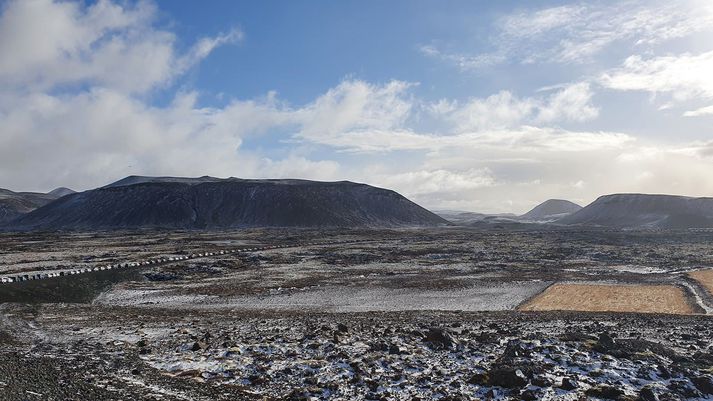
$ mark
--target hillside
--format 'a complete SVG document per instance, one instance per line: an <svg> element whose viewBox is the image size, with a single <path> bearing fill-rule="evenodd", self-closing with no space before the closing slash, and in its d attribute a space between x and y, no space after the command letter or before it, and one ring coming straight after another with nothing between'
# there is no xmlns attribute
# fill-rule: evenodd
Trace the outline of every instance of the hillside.
<svg viewBox="0 0 713 401"><path fill-rule="evenodd" d="M481 221L487 217L488 215L480 213L463 211L439 210L434 210L434 213L443 218L454 224L459 225L466 225L475 222Z"/></svg>
<svg viewBox="0 0 713 401"><path fill-rule="evenodd" d="M528 212L518 217L522 220L543 222L547 222L557 220L576 212L583 208L582 207L570 201L558 199L550 199L533 208Z"/></svg>
<svg viewBox="0 0 713 401"><path fill-rule="evenodd" d="M703 228L713 227L713 198L698 198L668 195L632 194L615 194L600 197L595 201L577 212L557 221L558 224L575 225L593 225L617 228L662 228L670 229Z"/></svg>
<svg viewBox="0 0 713 401"><path fill-rule="evenodd" d="M448 223L444 220L393 191L350 182L320 182L301 180L246 180L234 178L224 179L205 177L194 179L163 177L128 177L116 183L100 188L66 196L13 222L9 228L22 229L104 229L151 228L215 229L245 227L368 227L430 226Z"/></svg>
<svg viewBox="0 0 713 401"><path fill-rule="evenodd" d="M59 187L49 192L48 195L54 196L54 197L58 198L75 193L73 190L65 187Z"/></svg>
<svg viewBox="0 0 713 401"><path fill-rule="evenodd" d="M48 193L24 192L15 192L5 189L0 188L0 224L10 221L30 212L55 200L69 193L74 192L66 188L59 188Z"/></svg>

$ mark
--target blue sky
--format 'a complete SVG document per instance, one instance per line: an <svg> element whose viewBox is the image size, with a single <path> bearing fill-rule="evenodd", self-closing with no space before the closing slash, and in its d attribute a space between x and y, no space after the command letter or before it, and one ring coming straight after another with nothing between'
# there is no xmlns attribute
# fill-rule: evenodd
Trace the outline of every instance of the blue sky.
<svg viewBox="0 0 713 401"><path fill-rule="evenodd" d="M440 44L453 51L477 53L493 50L489 42L493 20L504 17L510 10L526 10L516 2L430 1L357 1L353 2L309 1L286 2L282 1L253 2L215 1L198 8L190 1L166 1L158 3L164 13L161 21L178 34L183 46L189 47L197 37L219 33L238 26L245 34L245 39L235 46L226 46L216 50L198 66L186 81L205 92L213 94L225 93L250 99L272 91L280 92L280 97L296 104L307 103L345 79L357 79L372 82L387 82L394 79L422 83L412 91L423 97L463 99L474 96L486 96L502 89L533 91L543 86L559 84L570 76L568 67L558 68L554 77L551 64L548 68L535 68L515 63L500 64L495 68L483 68L459 75L457 66L430 61L420 49L425 46ZM555 6L563 2L532 2L527 8ZM205 102L216 102L215 98L206 95Z"/></svg>
<svg viewBox="0 0 713 401"><path fill-rule="evenodd" d="M651 192L713 196L713 77L713 4L707 1L488 2L484 1L210 1L70 1L30 0L1 2L0 29L0 186L17 190L48 190L63 184L82 191L133 174L261 178L288 177L326 180L352 180L393 188L428 208L520 213L548 198L565 198L584 204L603 194L618 192Z"/></svg>

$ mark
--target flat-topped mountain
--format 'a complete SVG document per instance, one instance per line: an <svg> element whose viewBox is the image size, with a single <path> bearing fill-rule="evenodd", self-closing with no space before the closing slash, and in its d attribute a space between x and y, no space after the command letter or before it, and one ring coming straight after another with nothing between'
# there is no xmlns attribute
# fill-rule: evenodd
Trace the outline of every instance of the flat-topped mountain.
<svg viewBox="0 0 713 401"><path fill-rule="evenodd" d="M545 222L555 221L575 212L579 211L582 207L570 201L558 199L550 199L533 208L528 212L518 217L522 220Z"/></svg>
<svg viewBox="0 0 713 401"><path fill-rule="evenodd" d="M429 226L449 224L444 220L393 191L351 182L322 182L302 180L250 180L233 178L223 179L208 177L195 178L153 177L128 177L107 186L63 197L12 222L9 228L54 230L63 229L182 228L187 229L215 229L245 227L368 227Z"/></svg>
<svg viewBox="0 0 713 401"><path fill-rule="evenodd" d="M0 188L0 224L10 221L49 203L54 200L75 191L65 188L58 188L48 193L28 192L16 192L9 190Z"/></svg>
<svg viewBox="0 0 713 401"><path fill-rule="evenodd" d="M704 197L700 198L668 195L634 194L614 194L600 197L589 205L576 212L557 221L558 224L576 225L595 225L616 228L666 228L673 229L696 228L706 228L713 227L713 198Z"/></svg>
<svg viewBox="0 0 713 401"><path fill-rule="evenodd" d="M207 176L192 178L194 177L158 177L138 176L132 175L107 185L104 188L126 186L145 183L181 183L190 185L194 185L211 182L221 182L229 180L237 181L241 180L234 177L232 177L225 179ZM262 180L265 181L278 181L276 180Z"/></svg>

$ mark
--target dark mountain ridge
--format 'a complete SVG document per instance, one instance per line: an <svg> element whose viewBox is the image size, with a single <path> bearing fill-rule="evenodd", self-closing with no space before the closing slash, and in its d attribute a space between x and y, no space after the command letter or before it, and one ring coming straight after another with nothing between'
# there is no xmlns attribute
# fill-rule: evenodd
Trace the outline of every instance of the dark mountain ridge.
<svg viewBox="0 0 713 401"><path fill-rule="evenodd" d="M449 223L393 191L347 181L335 182L322 182L302 180L251 180L234 178L222 179L210 177L193 178L145 177L132 176L100 188L66 196L15 220L8 227L12 229L110 229L143 228L216 229L246 227L363 227L433 226Z"/></svg>
<svg viewBox="0 0 713 401"><path fill-rule="evenodd" d="M613 194L600 197L589 205L578 211L557 221L556 224L575 225L593 225L617 228L645 228L668 229L703 228L713 228L713 198L707 197L693 197L653 194Z"/></svg>
<svg viewBox="0 0 713 401"><path fill-rule="evenodd" d="M128 176L115 182L108 184L104 188L125 186L148 183L181 183L191 185L195 185L203 183L214 182L237 181L252 181L250 180L243 180L233 177L223 179L209 176L195 177L172 177L168 176L158 177L141 176L131 175L133 176ZM258 180L261 181L276 181L274 180Z"/></svg>
<svg viewBox="0 0 713 401"><path fill-rule="evenodd" d="M16 192L9 190L0 188L0 224L13 220L53 201L69 193L74 192L66 188L58 188L48 193L28 192Z"/></svg>

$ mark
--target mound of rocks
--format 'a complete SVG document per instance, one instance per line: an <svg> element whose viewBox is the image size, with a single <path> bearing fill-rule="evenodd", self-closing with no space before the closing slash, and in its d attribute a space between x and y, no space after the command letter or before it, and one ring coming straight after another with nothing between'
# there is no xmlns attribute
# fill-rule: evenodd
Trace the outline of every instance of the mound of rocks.
<svg viewBox="0 0 713 401"><path fill-rule="evenodd" d="M491 399L518 400L558 399L665 400L704 397L713 392L712 378L707 372L710 353L707 348L691 356L686 353L698 340L692 330L682 333L671 329L663 336L653 328L646 334L625 335L595 321L572 322L564 328L553 328L545 323L501 320L493 317L477 323L456 314L435 314L439 319L427 321L421 318L366 314L344 320L330 316L314 318L246 319L206 335L199 326L178 327L152 347L161 351L141 355L147 364L170 375L218 385L245 385L261 397L287 399L439 399L462 400ZM675 342L663 343L673 334ZM712 326L707 322L705 331L710 332Z"/></svg>

